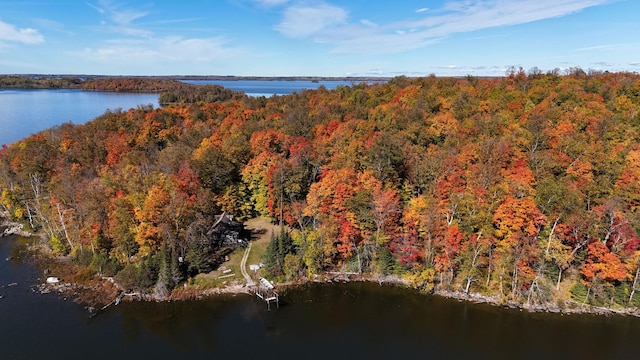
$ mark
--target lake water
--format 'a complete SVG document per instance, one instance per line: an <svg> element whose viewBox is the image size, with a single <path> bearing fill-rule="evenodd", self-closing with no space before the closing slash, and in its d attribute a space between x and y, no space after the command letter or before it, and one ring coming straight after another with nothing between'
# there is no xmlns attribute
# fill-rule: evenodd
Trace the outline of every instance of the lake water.
<svg viewBox="0 0 640 360"><path fill-rule="evenodd" d="M114 110L120 108L124 110L150 104L158 106L158 94L132 93L94 92L75 90L4 90L0 89L0 145L14 142L32 134L59 124L67 122L81 124L93 119L102 114L108 109Z"/></svg>
<svg viewBox="0 0 640 360"><path fill-rule="evenodd" d="M0 145L14 142L40 131L65 122L81 124L93 119L102 114L108 109L114 110L119 108L124 110L150 104L158 106L158 94L101 92L92 92L77 90L42 90L0 89ZM250 96L261 96L284 95L305 89L315 89L323 85L328 89L334 89L339 86L350 86L354 82L344 81L257 81L249 80L227 81L204 81L184 81L198 85L217 84L233 90L245 92Z"/></svg>
<svg viewBox="0 0 640 360"><path fill-rule="evenodd" d="M298 359L621 359L637 359L640 354L640 319L635 318L576 315L534 314L424 295L411 290L368 283L313 284L282 293L280 307L268 310L265 303L247 295L220 296L198 301L154 303L124 302L92 318L84 307L52 294L38 294L31 289L44 281L44 276L24 259L21 243L14 238L0 238L0 359L9 360L49 358L56 359Z"/></svg>
<svg viewBox="0 0 640 360"><path fill-rule="evenodd" d="M301 91L305 89L316 89L322 85L329 90L333 90L339 86L351 86L360 83L359 81L320 81L316 82L312 81L293 80L289 81L249 80L183 80L184 82L199 85L206 85L208 84L219 85L229 89L246 93L247 95L257 97L262 96L269 97L275 95L286 95Z"/></svg>

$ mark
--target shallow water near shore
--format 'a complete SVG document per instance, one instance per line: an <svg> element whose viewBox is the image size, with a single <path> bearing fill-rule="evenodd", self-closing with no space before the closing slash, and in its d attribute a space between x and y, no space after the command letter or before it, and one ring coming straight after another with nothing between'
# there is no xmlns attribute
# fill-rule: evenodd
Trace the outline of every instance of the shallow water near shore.
<svg viewBox="0 0 640 360"><path fill-rule="evenodd" d="M32 359L36 358L93 359L133 358L176 359L246 358L277 359L302 358L312 359L397 358L550 359L632 359L640 355L640 319L632 317L533 313L425 295L409 289L362 282L322 284L310 284L283 292L279 306L268 310L265 303L249 295L221 295L197 301L165 302L123 302L91 318L87 309L55 294L40 294L32 290L46 277L25 258L24 245L14 237L0 239L0 350L3 359Z"/></svg>

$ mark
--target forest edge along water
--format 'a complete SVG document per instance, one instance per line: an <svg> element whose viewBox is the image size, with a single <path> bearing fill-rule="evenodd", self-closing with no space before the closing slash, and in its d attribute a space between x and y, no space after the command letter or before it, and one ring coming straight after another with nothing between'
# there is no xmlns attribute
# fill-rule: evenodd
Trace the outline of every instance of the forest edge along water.
<svg viewBox="0 0 640 360"><path fill-rule="evenodd" d="M27 77L0 76L0 120L4 129L0 134L0 145L17 141L39 131L68 122L76 124L83 124L101 115L108 110L114 111L120 109L125 111L140 106L159 106L158 97L161 92L180 87L180 84L217 85L255 97L278 95L286 95L306 89L314 89L322 86L330 89L362 82L381 83L387 80L376 78L330 79L320 78L307 78L278 80L259 78L213 77L153 77L131 78L96 76L58 76L52 79L40 76Z"/></svg>
<svg viewBox="0 0 640 360"><path fill-rule="evenodd" d="M281 93L285 94L310 88L322 86L326 86L330 89L340 86L346 86L355 84L352 79L349 83L343 80L309 79L302 81L265 81L261 79L241 80L221 78L223 79L180 79L183 81L197 83L201 85L214 84L223 84L229 86L234 83L234 89L247 93L254 90L267 88L276 90L275 94ZM156 79L144 80L146 79L108 78L96 77L97 80L93 82L87 81L91 84L87 88L93 90L130 91L135 88L138 92L152 89L156 91L161 91L166 84ZM473 301L483 301L498 304L506 304L510 306L523 306L522 303L509 303L495 297L475 295L464 291L454 291L444 290L437 287L433 290L445 296L469 299ZM574 306L570 309L565 306L561 308L550 304L546 304L542 306L530 306L530 309L546 311L590 311L601 312L606 309L590 306ZM628 313L634 313L635 312L624 310L620 310L617 312ZM381 80L370 80L370 81L377 82ZM168 86L179 86L174 84Z"/></svg>
<svg viewBox="0 0 640 360"><path fill-rule="evenodd" d="M183 81L197 82L201 85L223 82L225 85L236 84L236 89L247 92L252 90L264 88L276 89L282 93L289 93L293 91L306 89L315 86L324 86L328 84L329 88L334 88L341 85L346 85L342 81L315 81L317 80L295 81L276 82L259 80L229 81L228 79L188 80L183 79ZM600 307L586 306L576 306L569 303L572 308L567 308L566 306L560 307L550 304L537 305L530 306L526 304L524 305L520 302L512 303L495 297L478 295L464 291L455 291L445 290L437 287L432 291L451 297L470 299L474 301L482 301L497 304L506 304L510 306L524 306L534 310L553 311L593 311L597 312L610 311ZM156 81L156 79L152 79L147 82L140 79L134 79L120 78L116 79L100 78L89 87L93 90L97 90L110 89L120 91L132 91L126 89L137 89L137 91L153 89L159 91L165 86L173 87L180 86L174 83L167 85L161 81ZM635 313L631 310L616 310L621 313ZM401 282L407 284L406 280ZM352 81L350 85L355 85ZM288 88L294 87L294 90Z"/></svg>
<svg viewBox="0 0 640 360"><path fill-rule="evenodd" d="M122 301L181 301L206 298L223 294L244 294L257 295L260 300L266 300L267 309L271 309L271 302L279 306L278 293L304 286L310 283L336 284L354 282L362 282L395 287L410 288L410 283L405 279L395 276L376 276L355 273L331 272L309 279L277 283L277 290L266 278L250 279L246 267L246 259L251 249L251 245L242 251L239 271L248 274L241 280L228 284L224 282L213 288L202 290L178 291L170 297L164 297L136 292L128 292L114 284L113 278L86 278L81 267L73 266L66 260L58 258L38 244L35 238L31 241L22 243L21 252L29 253L32 260L45 274L52 275L57 279L62 276L61 282L48 283L42 280L38 288L40 292L48 293L54 291L66 298L70 298L87 307L92 315ZM550 304L540 304L532 306L525 304L505 301L495 297L474 293L433 288L429 293L421 292L426 296L433 295L454 300L478 304L485 304L505 309L522 309L531 312L554 313L566 315L577 314L612 315L640 317L637 308L626 311L581 304L577 303L561 307ZM17 235L27 239L38 236L22 230L22 224L12 223L5 220L0 226L0 239ZM264 236L263 227L270 226L267 219L254 219L248 222L252 226L258 226L258 231ZM262 246L268 237L262 236ZM272 225L270 229L274 231L278 228ZM270 286L263 285L266 281ZM267 292L271 298L266 297Z"/></svg>
<svg viewBox="0 0 640 360"><path fill-rule="evenodd" d="M364 288L371 289L382 289L383 292L394 292L397 287L381 286L377 283L375 278L370 278L368 282L354 281L357 280L361 280L359 276L352 273L358 273L357 267L351 266L351 268L345 269L342 271L337 271L332 275L320 281L331 281L331 285L323 284L314 284L315 278L311 278L310 283L298 285L290 288L284 292L282 307L278 309L278 316L292 309L291 304L301 304L307 302L295 302L294 300L296 296L290 294L294 294L298 291L304 292L308 289L314 288L316 286L321 286L323 294L325 292L333 291L335 288L337 292L350 297L358 299L357 301L361 306L365 300L370 300L378 295L368 296L372 294L377 294L376 292L372 293L364 290L355 290ZM395 321L401 320L402 324L407 324L406 319L401 316L401 311L400 313L396 311L392 303L379 304L373 305L373 308L379 308L380 305L382 309L389 309L391 313L390 317L388 319L380 316L375 311L359 312L355 311L352 309L346 312L336 311L335 307L338 307L343 304L346 306L350 306L341 298L331 298L330 305L334 307L333 311L338 312L335 324L339 324L343 325L345 319L349 319L351 314L356 314L359 316L365 316L370 313L375 313L383 322L377 325L385 326L389 326ZM611 343L615 343L621 354L633 354L635 350L634 345L628 343L629 334L619 329L620 330L613 333L620 337L618 343L607 336L603 337L607 339L607 344L600 344L609 351L614 351L615 349L611 348ZM110 321L110 316L114 314L119 314L121 310L118 309L126 307L138 302L122 302L117 306L111 306L105 310L105 317L99 316L94 318L97 319L105 318L105 321ZM211 283L218 281L223 285L226 278L221 279L208 277L210 278L199 278L198 281L201 281ZM517 356L524 358L529 354L542 354L541 350L534 350L530 349L525 353L521 353L516 350L515 353L523 356ZM413 339L411 335L412 334L402 333L403 336L410 340L405 349L411 349L416 345L412 342L416 339ZM201 301L206 303L212 301L216 301L224 302L228 295L226 295L219 298L203 298ZM634 324L636 319L630 317L624 319L631 322L625 322L626 330L631 329L635 329L635 326L627 324ZM170 312L174 311L177 308L174 308L175 302L166 302L166 308L163 304L163 308ZM519 313L518 308L511 311L507 309L501 309L499 306L492 309L498 311L499 315L503 311L516 314ZM231 271L230 274L239 273L239 269L232 264L229 264L228 268L222 271ZM52 220L59 221L60 225L65 223L58 219L64 216L71 216L71 213L63 213L60 210L57 217ZM426 301L429 299L433 299L434 297L430 295L426 295L416 292L416 294ZM370 343L358 341L362 339L356 339L352 343L360 344L374 348ZM191 306L196 303L186 300L177 307L186 306ZM356 95L364 95L364 90L370 91L371 90L365 87L357 89L363 91L358 94L354 94L353 98L356 99ZM171 332L170 330L167 330L167 338L173 338L175 341L176 334ZM410 86L409 85L406 90L409 92L402 96L410 96L410 92L416 89ZM148 303L140 303L145 307L149 306L153 309L155 302L150 302ZM402 341L388 335L386 335L398 344L404 344ZM157 113L163 112L159 110L152 112L150 109L144 110L153 115L157 115ZM447 293L448 296L462 295L466 296L466 293ZM277 338L277 328L271 326L268 328L276 330L276 332L269 333ZM246 118L251 118L251 111L242 113ZM92 274L91 273L79 274L79 281L83 276L86 277ZM539 340L554 343L548 338L543 338L536 338ZM583 308L589 311L597 310L598 309L587 306ZM473 307L474 305L467 302L461 302L462 305ZM469 335L470 334L457 329L453 332ZM612 319L614 318L619 319L619 317L615 316L613 317L601 317L598 319ZM420 328L418 332L429 333L428 329ZM564 349L564 353L561 349L557 354L567 354L569 350ZM407 97L397 97L402 102L406 102ZM52 201L52 210L56 211L56 203ZM365 333L369 336L380 336L380 334L370 333ZM537 331L545 332L549 330L544 328L538 328ZM602 354L602 352L594 351L593 350L588 354ZM487 301L492 300L489 298L480 298L479 301ZM185 317L185 313L181 313L175 316L183 318ZM579 318L584 315L573 315L569 318ZM342 89L345 94L341 95L349 95L348 93L349 89ZM400 291L408 291L413 293L411 289L402 288ZM269 348L269 345L273 346L277 346L277 344L267 344L265 348ZM231 254L229 262L233 262L233 254ZM161 118L157 119L172 119L171 116ZM345 327L354 329L352 324L350 324ZM167 144L161 142L156 145L163 146ZM327 320L333 322L335 319L327 317ZM484 338L489 343L495 340ZM510 304L507 302L496 302L499 304ZM514 306L521 306L521 303L511 304ZM460 352L472 351L466 348ZM454 304L458 302L449 300L450 303ZM7 283L12 285L16 281L12 281ZM271 317L269 321L278 321ZM264 305L259 308L264 312ZM64 241L68 241L70 239L60 238ZM478 351L481 355L487 352ZM359 318L363 324L367 322ZM257 302L253 301L249 304L256 304ZM525 316L532 316L536 314L528 314ZM191 109L196 109L196 107L192 105ZM211 108L202 108L206 110L211 110ZM170 163L166 163L164 164L170 167ZM506 336L502 332L499 336ZM278 121L278 118L273 118L274 121ZM616 357L616 354L607 357ZM350 282L347 284L342 284L342 282ZM381 349L384 351L389 351L389 349ZM264 100L259 100L255 103L258 103ZM83 311L85 317L87 311ZM547 315L551 318L555 318L551 315ZM470 341L467 337L464 341ZM394 326L391 327L395 329L398 325ZM61 234L65 233L63 228ZM249 259L250 264L254 262ZM39 179L32 179L33 182ZM352 265L359 265L354 262ZM551 351L551 349L546 349L546 351ZM417 309L410 306L413 310ZM28 147L29 143L24 145ZM87 246L94 244L85 244ZM14 286L10 286L9 288L14 288ZM578 351L584 350L584 347ZM275 99L272 101L276 101L279 99ZM43 281L41 277L39 281ZM246 300L254 300L249 298ZM316 307L313 311L317 311ZM321 327L324 325L319 325L317 326ZM180 335L176 337L180 339ZM357 256L354 253L354 258ZM329 326L334 331L333 327ZM49 274L53 276L55 274ZM311 301L315 301L312 298ZM251 314L255 314L252 311ZM184 339L178 341L184 341ZM338 339L339 341L344 339ZM47 296L46 294L42 296ZM541 314L542 316L546 314ZM528 334L530 333L522 332Z"/></svg>
<svg viewBox="0 0 640 360"><path fill-rule="evenodd" d="M143 356L159 359L185 358L200 359L215 357L279 359L295 358L307 353L308 358L390 358L551 359L630 359L640 353L640 345L636 340L640 325L636 318L612 316L541 314L457 301L424 294L410 289L367 282L308 283L285 291L279 308L267 311L264 305L248 296L221 295L195 301L161 302L124 302L107 310L99 316L90 319L85 308L52 294L33 293L31 283L44 282L44 275L30 264L24 249L27 243L14 237L0 238L0 320L0 348L6 360L34 359L47 355L68 359L83 359L89 355L94 359L129 358Z"/></svg>

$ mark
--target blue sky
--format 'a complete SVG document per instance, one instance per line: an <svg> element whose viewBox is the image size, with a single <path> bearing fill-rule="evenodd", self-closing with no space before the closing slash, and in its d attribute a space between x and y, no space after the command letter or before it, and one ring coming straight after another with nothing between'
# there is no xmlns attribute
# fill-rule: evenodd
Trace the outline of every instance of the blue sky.
<svg viewBox="0 0 640 360"><path fill-rule="evenodd" d="M0 0L0 74L196 75L294 76L299 75L332 76L421 76L433 73L440 76L487 75L503 75L509 66L547 70L575 68L640 72L640 0L350 0L346 1L330 0L137 0Z"/></svg>

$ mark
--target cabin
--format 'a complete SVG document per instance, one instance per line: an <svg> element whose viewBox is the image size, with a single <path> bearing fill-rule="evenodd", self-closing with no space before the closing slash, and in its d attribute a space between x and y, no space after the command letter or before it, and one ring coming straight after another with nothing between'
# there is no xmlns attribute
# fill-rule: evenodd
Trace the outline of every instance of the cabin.
<svg viewBox="0 0 640 360"><path fill-rule="evenodd" d="M221 247L232 247L247 246L247 240L242 238L244 231L244 225L234 219L234 215L225 213L215 216L215 221L207 233L207 238L214 244Z"/></svg>

